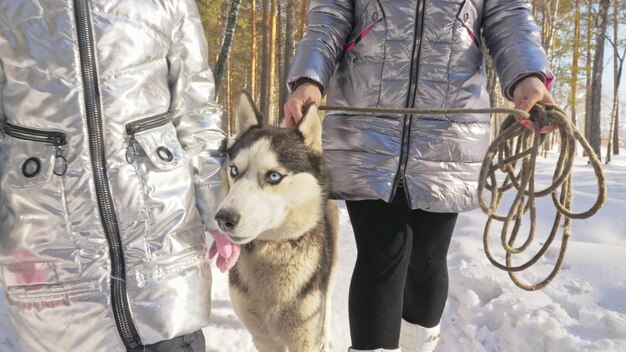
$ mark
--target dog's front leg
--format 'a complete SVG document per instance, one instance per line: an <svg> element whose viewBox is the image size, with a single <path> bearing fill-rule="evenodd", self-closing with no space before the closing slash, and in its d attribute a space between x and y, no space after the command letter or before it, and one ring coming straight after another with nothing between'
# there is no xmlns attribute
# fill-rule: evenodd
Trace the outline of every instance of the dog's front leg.
<svg viewBox="0 0 626 352"><path fill-rule="evenodd" d="M259 352L286 352L288 351L286 346L280 342L276 340L270 336L253 336L253 341L255 346Z"/></svg>

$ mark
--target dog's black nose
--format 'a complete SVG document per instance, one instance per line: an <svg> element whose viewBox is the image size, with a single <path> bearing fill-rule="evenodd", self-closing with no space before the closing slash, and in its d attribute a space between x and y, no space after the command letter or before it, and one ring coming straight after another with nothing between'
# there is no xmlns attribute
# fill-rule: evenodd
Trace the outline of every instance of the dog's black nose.
<svg viewBox="0 0 626 352"><path fill-rule="evenodd" d="M240 219L240 215L231 210L222 209L216 214L215 218L218 223L219 227L224 231L232 231L237 225Z"/></svg>

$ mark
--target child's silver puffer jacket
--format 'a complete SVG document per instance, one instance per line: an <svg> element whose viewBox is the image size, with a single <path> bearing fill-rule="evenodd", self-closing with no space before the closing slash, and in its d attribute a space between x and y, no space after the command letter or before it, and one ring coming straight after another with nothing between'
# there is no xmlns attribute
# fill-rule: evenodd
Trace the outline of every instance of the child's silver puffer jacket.
<svg viewBox="0 0 626 352"><path fill-rule="evenodd" d="M207 44L194 0L153 1L149 0L1 0L0 5L0 239L0 281L5 289L6 303L23 351L123 351L139 343L148 344L192 332L209 325L211 272L205 257L204 228L212 226L213 208L223 190L221 164L225 159L218 147L224 135L220 127L222 109L214 103L214 82L207 64Z"/></svg>

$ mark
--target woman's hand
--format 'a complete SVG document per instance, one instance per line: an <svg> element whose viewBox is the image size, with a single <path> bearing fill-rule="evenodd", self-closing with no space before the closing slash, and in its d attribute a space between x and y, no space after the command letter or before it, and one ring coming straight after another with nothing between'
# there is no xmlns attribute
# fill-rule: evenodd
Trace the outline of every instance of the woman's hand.
<svg viewBox="0 0 626 352"><path fill-rule="evenodd" d="M516 84L513 93L515 108L528 112L529 112L536 103L540 103L556 105L556 102L545 86L544 82L535 76L530 76ZM527 128L534 131L534 124L528 119L523 118L519 116L515 116L518 121ZM540 133L551 133L559 127L551 123L541 128Z"/></svg>
<svg viewBox="0 0 626 352"><path fill-rule="evenodd" d="M304 110L311 104L314 104L318 106L321 104L322 97L320 89L315 83L301 83L296 89L293 94L289 97L284 106L284 111L285 115L282 126L291 128L295 127L303 115Z"/></svg>

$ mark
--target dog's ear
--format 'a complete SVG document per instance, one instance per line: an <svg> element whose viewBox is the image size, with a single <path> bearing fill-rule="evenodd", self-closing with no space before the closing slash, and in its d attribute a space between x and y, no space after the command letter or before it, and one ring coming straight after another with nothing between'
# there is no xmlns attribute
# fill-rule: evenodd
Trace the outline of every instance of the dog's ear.
<svg viewBox="0 0 626 352"><path fill-rule="evenodd" d="M322 150L322 125L317 107L315 104L310 104L302 118L298 123L297 129L304 137L305 141L305 145L313 151L321 154Z"/></svg>
<svg viewBox="0 0 626 352"><path fill-rule="evenodd" d="M236 111L236 131L237 131L235 139L239 137L251 127L257 125L262 125L262 115L257 109L254 103L252 98L249 93L244 91L241 95Z"/></svg>

